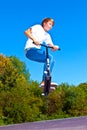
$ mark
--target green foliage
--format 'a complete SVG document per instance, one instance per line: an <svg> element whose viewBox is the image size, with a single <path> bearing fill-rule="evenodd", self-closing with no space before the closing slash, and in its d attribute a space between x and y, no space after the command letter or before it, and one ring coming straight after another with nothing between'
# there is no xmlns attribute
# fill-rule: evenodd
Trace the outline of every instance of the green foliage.
<svg viewBox="0 0 87 130"><path fill-rule="evenodd" d="M2 55L0 55L0 91L2 91L2 89L6 91L11 89L12 87L16 87L18 83L19 84L22 82L27 82L26 78L25 77L22 73L19 73L19 69L18 71L17 67L15 67L12 63L10 59ZM22 67L21 65L20 68Z"/></svg>
<svg viewBox="0 0 87 130"><path fill-rule="evenodd" d="M28 72L27 72L25 67L23 63L18 60L17 58L13 57L11 57L9 58L2 55L0 55L0 60L1 58L0 65L1 65L0 67L1 71L0 76L0 110L0 117L4 116L5 118L3 120L6 124L13 123L23 122L30 121L38 120L41 112L39 107L41 107L43 103L39 95L41 95L38 93L41 93L39 88L37 87L38 85L38 83L33 81L29 82L28 76L29 76Z"/></svg>
<svg viewBox="0 0 87 130"><path fill-rule="evenodd" d="M14 68L16 68L18 73L24 75L24 76L26 79L27 80L31 79L30 78L30 73L29 73L27 69L26 71L26 66L24 62L20 61L17 57L13 56L11 56L9 57L12 64L13 64Z"/></svg>
<svg viewBox="0 0 87 130"><path fill-rule="evenodd" d="M31 96L31 92L28 91L27 88L26 88L16 87L18 88L13 88L10 93L9 91L5 93L4 94L1 104L2 102L3 112L5 117L8 117L5 120L5 122L6 124L11 123L25 122L30 121L35 121L33 120L37 119L38 116L40 112L39 109L40 106L42 106L42 102L40 98L33 96L35 95Z"/></svg>
<svg viewBox="0 0 87 130"><path fill-rule="evenodd" d="M76 87L75 92L76 90L76 96L77 94L75 101L75 103L73 105L71 111L72 109L71 114L74 116L80 116L87 115L87 83L82 83Z"/></svg>
<svg viewBox="0 0 87 130"><path fill-rule="evenodd" d="M73 103L74 105L76 101L76 97L77 95L75 89L73 86L69 86L68 84L62 84L62 86L61 86L64 92L64 100L63 109L62 110L66 112L67 114L71 114L70 113L69 111L71 110Z"/></svg>
<svg viewBox="0 0 87 130"><path fill-rule="evenodd" d="M66 84L68 83L63 83L58 86L55 91L50 93L49 96L45 97L41 96L42 90L38 87L39 85L37 81L30 80L30 73L26 69L26 65L16 57L12 56L11 57L7 57L3 55L0 55L0 125L8 124L12 124L17 123L34 121L51 119L64 118L70 117L87 115L87 83L82 83L77 86Z"/></svg>

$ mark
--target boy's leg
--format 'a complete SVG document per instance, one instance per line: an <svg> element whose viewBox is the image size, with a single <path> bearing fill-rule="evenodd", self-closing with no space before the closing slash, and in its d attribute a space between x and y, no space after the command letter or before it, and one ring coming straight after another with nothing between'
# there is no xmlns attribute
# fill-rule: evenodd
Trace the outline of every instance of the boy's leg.
<svg viewBox="0 0 87 130"><path fill-rule="evenodd" d="M31 60L42 63L44 63L43 74L42 81L44 81L44 77L45 77L44 71L46 70L46 55L44 50L40 49L33 48L29 50L26 52L26 57ZM52 72L54 65L54 61L55 63L53 56L49 54L50 66L50 72Z"/></svg>
<svg viewBox="0 0 87 130"><path fill-rule="evenodd" d="M46 62L46 58L45 51L44 51L41 49L32 48L26 52L26 57L31 60L38 62L45 63Z"/></svg>
<svg viewBox="0 0 87 130"><path fill-rule="evenodd" d="M52 55L49 54L50 66L50 74L52 72L54 65L55 61ZM45 73L44 73L46 70L46 62L44 65L43 74L42 81L44 81L45 75Z"/></svg>

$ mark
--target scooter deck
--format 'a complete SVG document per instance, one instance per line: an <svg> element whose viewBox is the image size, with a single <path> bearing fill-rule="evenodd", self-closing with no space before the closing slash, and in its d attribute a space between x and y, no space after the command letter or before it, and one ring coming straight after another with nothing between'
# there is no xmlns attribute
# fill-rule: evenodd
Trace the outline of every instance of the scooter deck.
<svg viewBox="0 0 87 130"><path fill-rule="evenodd" d="M52 82L50 86L50 92L54 91L58 86L58 84L53 82ZM44 85L41 85L40 88L43 89L44 89Z"/></svg>
<svg viewBox="0 0 87 130"><path fill-rule="evenodd" d="M58 85L58 84L53 82L53 83L50 84L50 87L57 87ZM44 84L43 84L41 85L40 86L40 87L44 87Z"/></svg>

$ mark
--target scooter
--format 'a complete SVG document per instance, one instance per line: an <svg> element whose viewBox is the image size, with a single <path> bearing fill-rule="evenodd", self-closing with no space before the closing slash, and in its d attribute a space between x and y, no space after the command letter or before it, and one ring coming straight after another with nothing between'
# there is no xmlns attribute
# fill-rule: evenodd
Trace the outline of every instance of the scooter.
<svg viewBox="0 0 87 130"><path fill-rule="evenodd" d="M50 92L51 82L52 76L51 78L50 67L50 63L48 51L49 48L53 48L53 47L43 44L39 44L42 46L46 48L46 70L44 71L45 75L44 82L44 93L42 93L46 96L48 96L49 92ZM52 85L55 86L57 86L57 84ZM57 49L60 50L60 49L61 48Z"/></svg>

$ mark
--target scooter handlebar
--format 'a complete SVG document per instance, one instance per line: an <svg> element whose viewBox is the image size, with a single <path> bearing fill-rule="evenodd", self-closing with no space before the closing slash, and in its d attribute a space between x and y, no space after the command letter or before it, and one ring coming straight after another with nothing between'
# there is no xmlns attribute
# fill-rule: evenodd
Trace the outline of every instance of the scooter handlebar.
<svg viewBox="0 0 87 130"><path fill-rule="evenodd" d="M42 46L49 48L54 48L52 46L43 44L39 44ZM59 46L58 45L58 50L61 50ZM34 41L33 44L35 44Z"/></svg>

